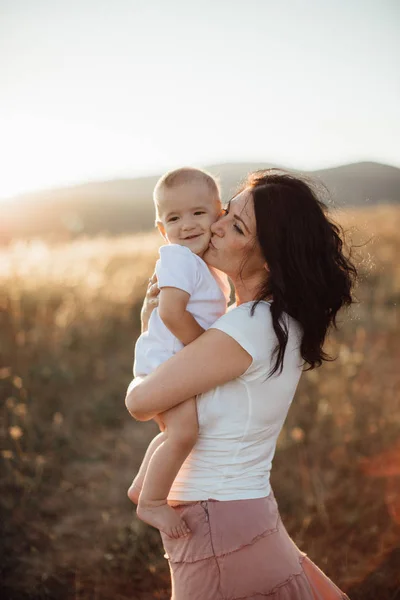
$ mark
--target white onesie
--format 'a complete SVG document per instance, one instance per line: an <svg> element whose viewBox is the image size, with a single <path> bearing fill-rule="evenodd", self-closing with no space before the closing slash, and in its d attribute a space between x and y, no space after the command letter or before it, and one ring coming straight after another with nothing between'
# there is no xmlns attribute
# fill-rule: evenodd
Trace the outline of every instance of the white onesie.
<svg viewBox="0 0 400 600"><path fill-rule="evenodd" d="M225 314L230 295L230 289L227 277L223 274L207 266L205 262L188 248L177 244L171 244L160 247L159 252L160 257L156 264L156 271L159 288L172 287L186 291L190 296L187 309L204 329L208 329L218 318ZM152 313L150 317L147 331L138 338L135 348L134 377L148 375L175 353L183 348L183 344L172 334L162 321L157 308Z"/></svg>

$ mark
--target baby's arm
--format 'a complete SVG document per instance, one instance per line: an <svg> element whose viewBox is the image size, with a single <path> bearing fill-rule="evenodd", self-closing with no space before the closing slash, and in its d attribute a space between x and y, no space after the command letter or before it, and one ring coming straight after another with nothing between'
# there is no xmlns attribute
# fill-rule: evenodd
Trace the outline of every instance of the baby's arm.
<svg viewBox="0 0 400 600"><path fill-rule="evenodd" d="M198 323L191 313L187 310L187 306L190 296L187 292L177 288L171 287L164 287L160 290L159 299L159 304L158 309L160 318L175 337L179 339L185 346L200 336L205 331Z"/></svg>

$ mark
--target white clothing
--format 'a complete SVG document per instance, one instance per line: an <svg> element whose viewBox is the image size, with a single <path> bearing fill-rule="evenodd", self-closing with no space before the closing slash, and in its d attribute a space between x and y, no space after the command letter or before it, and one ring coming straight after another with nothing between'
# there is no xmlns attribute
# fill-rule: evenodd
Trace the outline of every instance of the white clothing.
<svg viewBox="0 0 400 600"><path fill-rule="evenodd" d="M284 315L288 328L288 341L285 352L283 371L267 378L275 361L273 351L277 343L277 338L273 328L269 302L262 302L256 306L254 315L249 314L254 302L248 302L231 309L211 327L223 331L237 341L252 356L252 363L243 375L231 381L197 397L197 406L199 425L199 434L196 444L182 466L167 497L171 500L196 501L211 499L222 500L253 499L268 496L270 492L269 477L277 440L291 403L302 371L300 350L301 329L298 323L288 315Z"/></svg>
<svg viewBox="0 0 400 600"><path fill-rule="evenodd" d="M188 248L177 244L171 244L160 247L159 252L160 257L156 264L156 271L159 288L170 287L181 289L190 294L187 309L204 329L208 329L226 310L230 295L230 290L227 277L218 271L208 267L205 262ZM134 377L148 375L175 353L183 348L183 344L171 333L160 317L157 307L151 314L147 331L138 338L135 348Z"/></svg>

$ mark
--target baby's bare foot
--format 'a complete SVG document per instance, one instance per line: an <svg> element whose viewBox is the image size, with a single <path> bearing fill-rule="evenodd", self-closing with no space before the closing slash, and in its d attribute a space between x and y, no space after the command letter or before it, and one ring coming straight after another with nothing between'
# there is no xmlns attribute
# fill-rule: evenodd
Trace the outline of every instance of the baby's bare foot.
<svg viewBox="0 0 400 600"><path fill-rule="evenodd" d="M137 514L140 519L165 533L170 537L175 538L183 537L189 534L190 530L184 521L173 508L166 503L161 504L157 503L153 504L140 502L137 509Z"/></svg>
<svg viewBox="0 0 400 600"><path fill-rule="evenodd" d="M139 500L140 492L141 494L142 486L140 485L135 483L135 479L128 490L127 494L129 498L134 504L138 504Z"/></svg>

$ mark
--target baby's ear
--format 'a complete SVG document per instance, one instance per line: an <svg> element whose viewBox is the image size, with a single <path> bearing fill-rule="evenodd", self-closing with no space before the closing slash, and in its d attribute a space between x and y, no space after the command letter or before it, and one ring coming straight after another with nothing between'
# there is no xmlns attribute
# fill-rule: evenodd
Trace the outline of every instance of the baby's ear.
<svg viewBox="0 0 400 600"><path fill-rule="evenodd" d="M162 236L166 241L167 239L167 238L164 226L162 222L161 221L157 221L156 224L159 231Z"/></svg>

